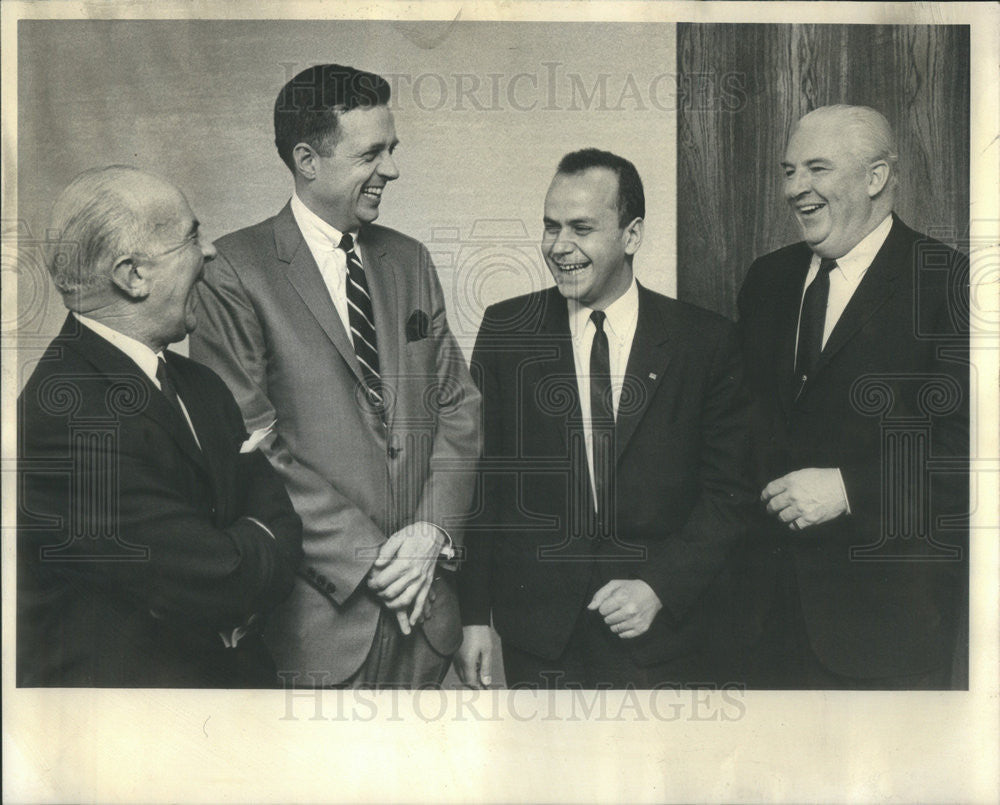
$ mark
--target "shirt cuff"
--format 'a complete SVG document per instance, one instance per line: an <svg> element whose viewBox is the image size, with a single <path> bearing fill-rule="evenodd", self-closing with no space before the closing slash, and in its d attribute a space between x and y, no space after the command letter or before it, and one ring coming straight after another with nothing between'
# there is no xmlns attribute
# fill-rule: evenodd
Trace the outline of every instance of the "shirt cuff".
<svg viewBox="0 0 1000 805"><path fill-rule="evenodd" d="M837 467L838 476L845 505L847 515L852 515L849 499L841 470Z"/></svg>
<svg viewBox="0 0 1000 805"><path fill-rule="evenodd" d="M454 560L456 553L453 540L448 532L439 525L425 521L419 521L413 525L425 525L434 528L444 536L445 542L438 555L438 560L445 561L450 561Z"/></svg>

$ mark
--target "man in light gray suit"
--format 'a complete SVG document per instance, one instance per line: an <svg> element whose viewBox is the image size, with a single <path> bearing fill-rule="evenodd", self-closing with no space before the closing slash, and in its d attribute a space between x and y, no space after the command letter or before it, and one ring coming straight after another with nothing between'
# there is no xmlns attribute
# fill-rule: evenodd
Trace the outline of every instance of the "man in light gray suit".
<svg viewBox="0 0 1000 805"><path fill-rule="evenodd" d="M384 188L399 175L393 156L397 142L387 84L380 76L337 65L318 65L299 73L279 93L274 112L276 146L296 182L294 195L277 216L219 239L217 256L200 292L203 323L191 341L191 356L211 366L226 380L240 404L249 431L265 430L264 450L282 477L304 525L304 557L291 598L275 614L265 635L286 686L416 686L441 682L462 637L448 561L460 544L460 523L469 506L480 443L480 398L447 322L440 283L425 246L398 232L375 224Z"/></svg>

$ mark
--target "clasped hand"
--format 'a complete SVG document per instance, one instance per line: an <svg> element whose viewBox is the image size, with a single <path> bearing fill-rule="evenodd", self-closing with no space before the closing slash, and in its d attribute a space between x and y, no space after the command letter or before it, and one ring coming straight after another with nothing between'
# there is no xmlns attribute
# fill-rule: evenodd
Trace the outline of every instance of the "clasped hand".
<svg viewBox="0 0 1000 805"><path fill-rule="evenodd" d="M800 530L832 520L846 513L848 509L840 472L838 468L808 468L791 472L769 483L761 493L761 500L767 504L767 512L775 516L793 530Z"/></svg>
<svg viewBox="0 0 1000 805"><path fill-rule="evenodd" d="M429 523L419 522L407 526L394 533L382 546L369 574L368 585L387 608L395 611L401 631L408 635L416 623L422 618L434 578L437 559L445 540L441 531Z"/></svg>

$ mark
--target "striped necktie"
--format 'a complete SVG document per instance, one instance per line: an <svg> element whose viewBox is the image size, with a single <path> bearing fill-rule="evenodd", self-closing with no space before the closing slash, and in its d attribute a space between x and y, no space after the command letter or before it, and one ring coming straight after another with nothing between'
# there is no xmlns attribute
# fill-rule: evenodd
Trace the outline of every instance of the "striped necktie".
<svg viewBox="0 0 1000 805"><path fill-rule="evenodd" d="M338 247L346 253L347 273L346 295L348 304L349 321L355 353L360 364L365 381L366 391L371 402L379 406L383 404L377 341L372 302L364 269L356 252L353 237L349 234L344 234Z"/></svg>

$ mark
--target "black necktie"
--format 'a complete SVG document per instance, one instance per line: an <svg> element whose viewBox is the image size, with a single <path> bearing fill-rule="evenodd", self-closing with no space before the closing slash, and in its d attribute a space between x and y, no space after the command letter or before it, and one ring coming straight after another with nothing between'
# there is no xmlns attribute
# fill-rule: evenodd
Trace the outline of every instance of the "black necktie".
<svg viewBox="0 0 1000 805"><path fill-rule="evenodd" d="M606 316L604 312L595 310L590 315L596 330L593 338L590 356L590 395L592 450L594 481L598 517L605 526L610 503L611 481L614 457L614 414L611 383L608 338L603 328Z"/></svg>
<svg viewBox="0 0 1000 805"><path fill-rule="evenodd" d="M363 267L354 249L353 238L348 234L344 234L338 247L346 253L347 273L346 295L348 304L349 320L355 353L361 366L370 400L381 407L382 401L379 358L372 302Z"/></svg>
<svg viewBox="0 0 1000 805"><path fill-rule="evenodd" d="M186 427L187 421L183 413L180 403L175 384L171 376L172 373L163 357L158 357L158 364L156 372L156 377L160 385L161 390L166 398L171 407Z"/></svg>
<svg viewBox="0 0 1000 805"><path fill-rule="evenodd" d="M822 342L825 325L826 313L829 291L829 274L837 264L835 260L823 258L820 263L819 271L804 294L799 329L797 354L795 366L796 379L801 386L815 371L822 349Z"/></svg>

